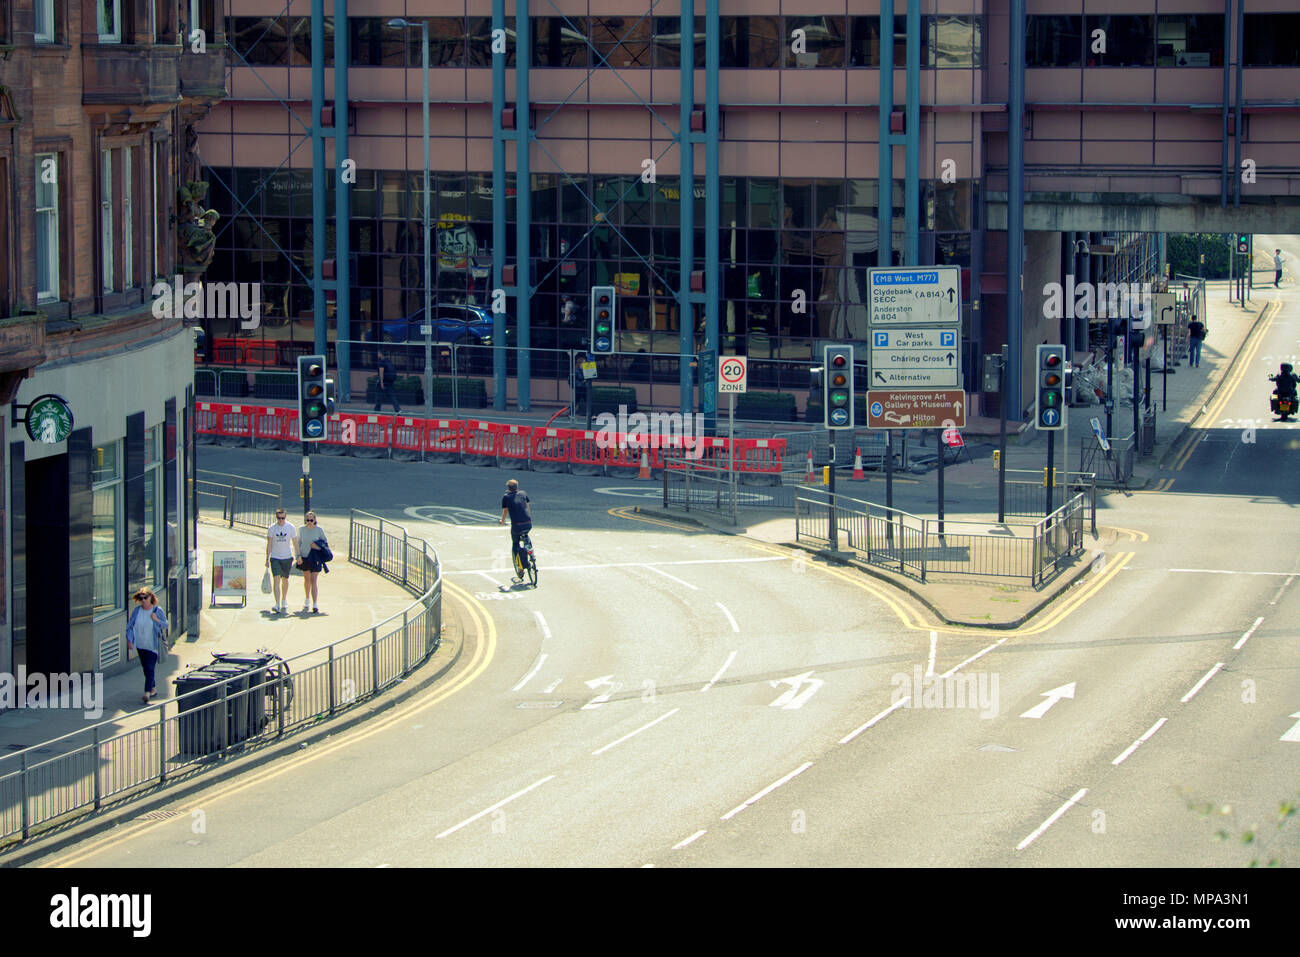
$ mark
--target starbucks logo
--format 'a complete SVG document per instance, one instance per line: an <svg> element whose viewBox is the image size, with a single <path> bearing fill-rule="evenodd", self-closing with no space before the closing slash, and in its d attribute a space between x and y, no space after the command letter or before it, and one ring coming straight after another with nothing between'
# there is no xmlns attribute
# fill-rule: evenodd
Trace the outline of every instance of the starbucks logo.
<svg viewBox="0 0 1300 957"><path fill-rule="evenodd" d="M57 444L67 439L73 429L73 418L68 402L59 395L43 395L27 407L26 427L30 440L47 444Z"/></svg>

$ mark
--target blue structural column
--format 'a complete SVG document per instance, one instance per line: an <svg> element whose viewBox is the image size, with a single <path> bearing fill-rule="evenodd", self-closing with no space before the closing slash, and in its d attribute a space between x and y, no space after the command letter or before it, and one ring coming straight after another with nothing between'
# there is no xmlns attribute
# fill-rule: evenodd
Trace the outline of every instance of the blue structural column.
<svg viewBox="0 0 1300 957"><path fill-rule="evenodd" d="M518 337L517 380L517 400L519 412L530 409L530 310L532 293L531 218L531 192L530 153L532 136L530 103L531 29L528 0L516 0L516 129L515 133L517 182L516 264L516 311Z"/></svg>
<svg viewBox="0 0 1300 957"><path fill-rule="evenodd" d="M920 139L920 65L921 30L920 0L907 0L906 30L907 29L905 99L905 188L904 195L905 217L904 265L919 266L919 212L920 208L919 185Z"/></svg>
<svg viewBox="0 0 1300 957"><path fill-rule="evenodd" d="M1023 208L1024 202L1024 179L1025 39L1026 23L1025 0L1011 0L1009 60L1009 148L1007 210L1007 307L1006 330L1010 369L1005 379L1005 389L1002 399L1009 413L1017 417L1023 407L1021 381L1023 310L1024 230Z"/></svg>
<svg viewBox="0 0 1300 957"><path fill-rule="evenodd" d="M892 206L893 148L890 124L894 101L893 73L894 67L894 0L880 0L880 24L879 122L878 201L877 213L878 225L878 248L877 265L883 267L892 266Z"/></svg>
<svg viewBox="0 0 1300 957"><path fill-rule="evenodd" d="M717 354L719 350L719 315L722 291L719 256L721 191L719 161L719 111L720 25L719 0L706 0L705 103L705 207L706 227L705 236L706 348ZM683 19L682 33L694 32L694 22Z"/></svg>
<svg viewBox="0 0 1300 957"><path fill-rule="evenodd" d="M492 0L492 29L493 111L492 126L493 132L492 151L493 173L493 256L492 267L493 289L490 301L495 303L498 288L511 294L514 290L504 290L503 274L506 250L506 136L501 124L505 100L505 75L506 53L494 51L498 37L504 37L505 23L505 0ZM499 411L505 411L507 388L506 313L493 313L493 409Z"/></svg>
<svg viewBox="0 0 1300 957"><path fill-rule="evenodd" d="M311 0L312 76L312 114L311 123L313 175L312 180L312 251L313 263L312 272L314 353L322 355L326 354L326 287L322 279L323 262L326 257L326 188L325 131L321 125L324 102L324 0Z"/></svg>
<svg viewBox="0 0 1300 957"><path fill-rule="evenodd" d="M680 349L680 408L685 415L694 409L694 380L689 358L695 354L694 333L694 309L690 287L690 278L694 265L694 146L691 134L691 115L695 106L694 82L694 0L682 0L679 29L681 45L680 112L679 146L680 150L680 185L679 196L680 214L679 287L678 293Z"/></svg>
<svg viewBox="0 0 1300 957"><path fill-rule="evenodd" d="M335 151L333 177L335 188L335 220L336 300L336 358L338 369L338 395L343 401L351 397L350 357L351 320L350 194L352 185L343 181L342 171L344 160L348 158L349 70L349 30L337 28L334 32L335 84L334 109ZM347 0L334 0L334 24L347 24Z"/></svg>

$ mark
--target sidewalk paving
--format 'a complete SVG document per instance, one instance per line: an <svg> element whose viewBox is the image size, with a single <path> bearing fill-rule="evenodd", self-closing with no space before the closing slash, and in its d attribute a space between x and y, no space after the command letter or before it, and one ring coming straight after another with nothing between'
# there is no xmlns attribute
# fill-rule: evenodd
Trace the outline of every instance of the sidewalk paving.
<svg viewBox="0 0 1300 957"><path fill-rule="evenodd" d="M204 602L198 636L178 634L177 622L171 621L172 650L155 672L158 695L146 711L142 701L143 673L134 658L130 669L103 679L103 715L88 719L80 708L0 711L0 754L21 750L101 722L113 721L118 732L157 719L156 703L174 695L173 679L193 668L212 661L212 651L249 652L265 648L289 660L363 631L368 642L369 629L414 603L414 597L395 583L347 560L347 516L320 512L321 527L328 533L336 556L328 574L321 573L318 583L320 614L302 614L303 579L297 572L289 580L289 615L270 613L272 598L260 591L265 552L264 536L200 521L197 530L202 559ZM249 583L248 605L240 607L236 599L226 599L216 607L211 606L210 554L215 550L246 551ZM311 658L292 664L295 671L315 660Z"/></svg>

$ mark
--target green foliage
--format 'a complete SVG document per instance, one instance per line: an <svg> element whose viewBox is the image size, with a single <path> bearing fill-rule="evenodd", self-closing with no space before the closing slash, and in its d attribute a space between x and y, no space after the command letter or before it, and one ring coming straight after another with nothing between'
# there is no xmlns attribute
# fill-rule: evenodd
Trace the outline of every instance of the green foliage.
<svg viewBox="0 0 1300 957"><path fill-rule="evenodd" d="M1188 809L1212 825L1212 839L1225 843L1235 843L1250 849L1254 854L1245 866L1252 867L1277 867L1288 866L1284 860L1280 848L1275 846L1283 837L1282 833L1297 815L1298 805L1294 799L1286 799L1280 802L1273 828L1261 834L1255 829L1243 826L1238 822L1236 812L1232 805L1191 799L1184 792L1183 797Z"/></svg>
<svg viewBox="0 0 1300 957"><path fill-rule="evenodd" d="M1198 265L1198 238L1196 234L1169 234L1166 246L1167 258L1175 275L1200 276L1209 279L1227 279L1230 255L1233 247L1221 233L1200 234L1200 253L1206 257L1203 265ZM1246 258L1238 255L1234 270L1239 271Z"/></svg>

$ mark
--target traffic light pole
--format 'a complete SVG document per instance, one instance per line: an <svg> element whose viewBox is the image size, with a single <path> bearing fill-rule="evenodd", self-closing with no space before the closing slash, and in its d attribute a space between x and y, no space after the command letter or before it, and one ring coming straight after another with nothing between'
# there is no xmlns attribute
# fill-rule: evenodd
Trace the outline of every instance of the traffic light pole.
<svg viewBox="0 0 1300 957"><path fill-rule="evenodd" d="M1055 474L1054 475L1055 430L1049 430L1047 434L1047 470L1045 478L1046 490L1046 507L1045 516L1051 516L1053 509L1053 494Z"/></svg>
<svg viewBox="0 0 1300 957"><path fill-rule="evenodd" d="M1000 447L998 477L998 519L999 523L1005 522L1005 476L1007 456L1007 399L1005 386L1007 373L1007 365L1009 358L1009 349L1008 345L1002 345L999 367L1000 427Z"/></svg>
<svg viewBox="0 0 1300 957"><path fill-rule="evenodd" d="M831 553L838 552L838 528L835 493L836 480L834 432L828 432L828 443L829 477L828 486L829 498L828 519L829 523L828 536Z"/></svg>
<svg viewBox="0 0 1300 957"><path fill-rule="evenodd" d="M304 517L311 509L311 488L310 465L310 443L302 441L302 492Z"/></svg>

